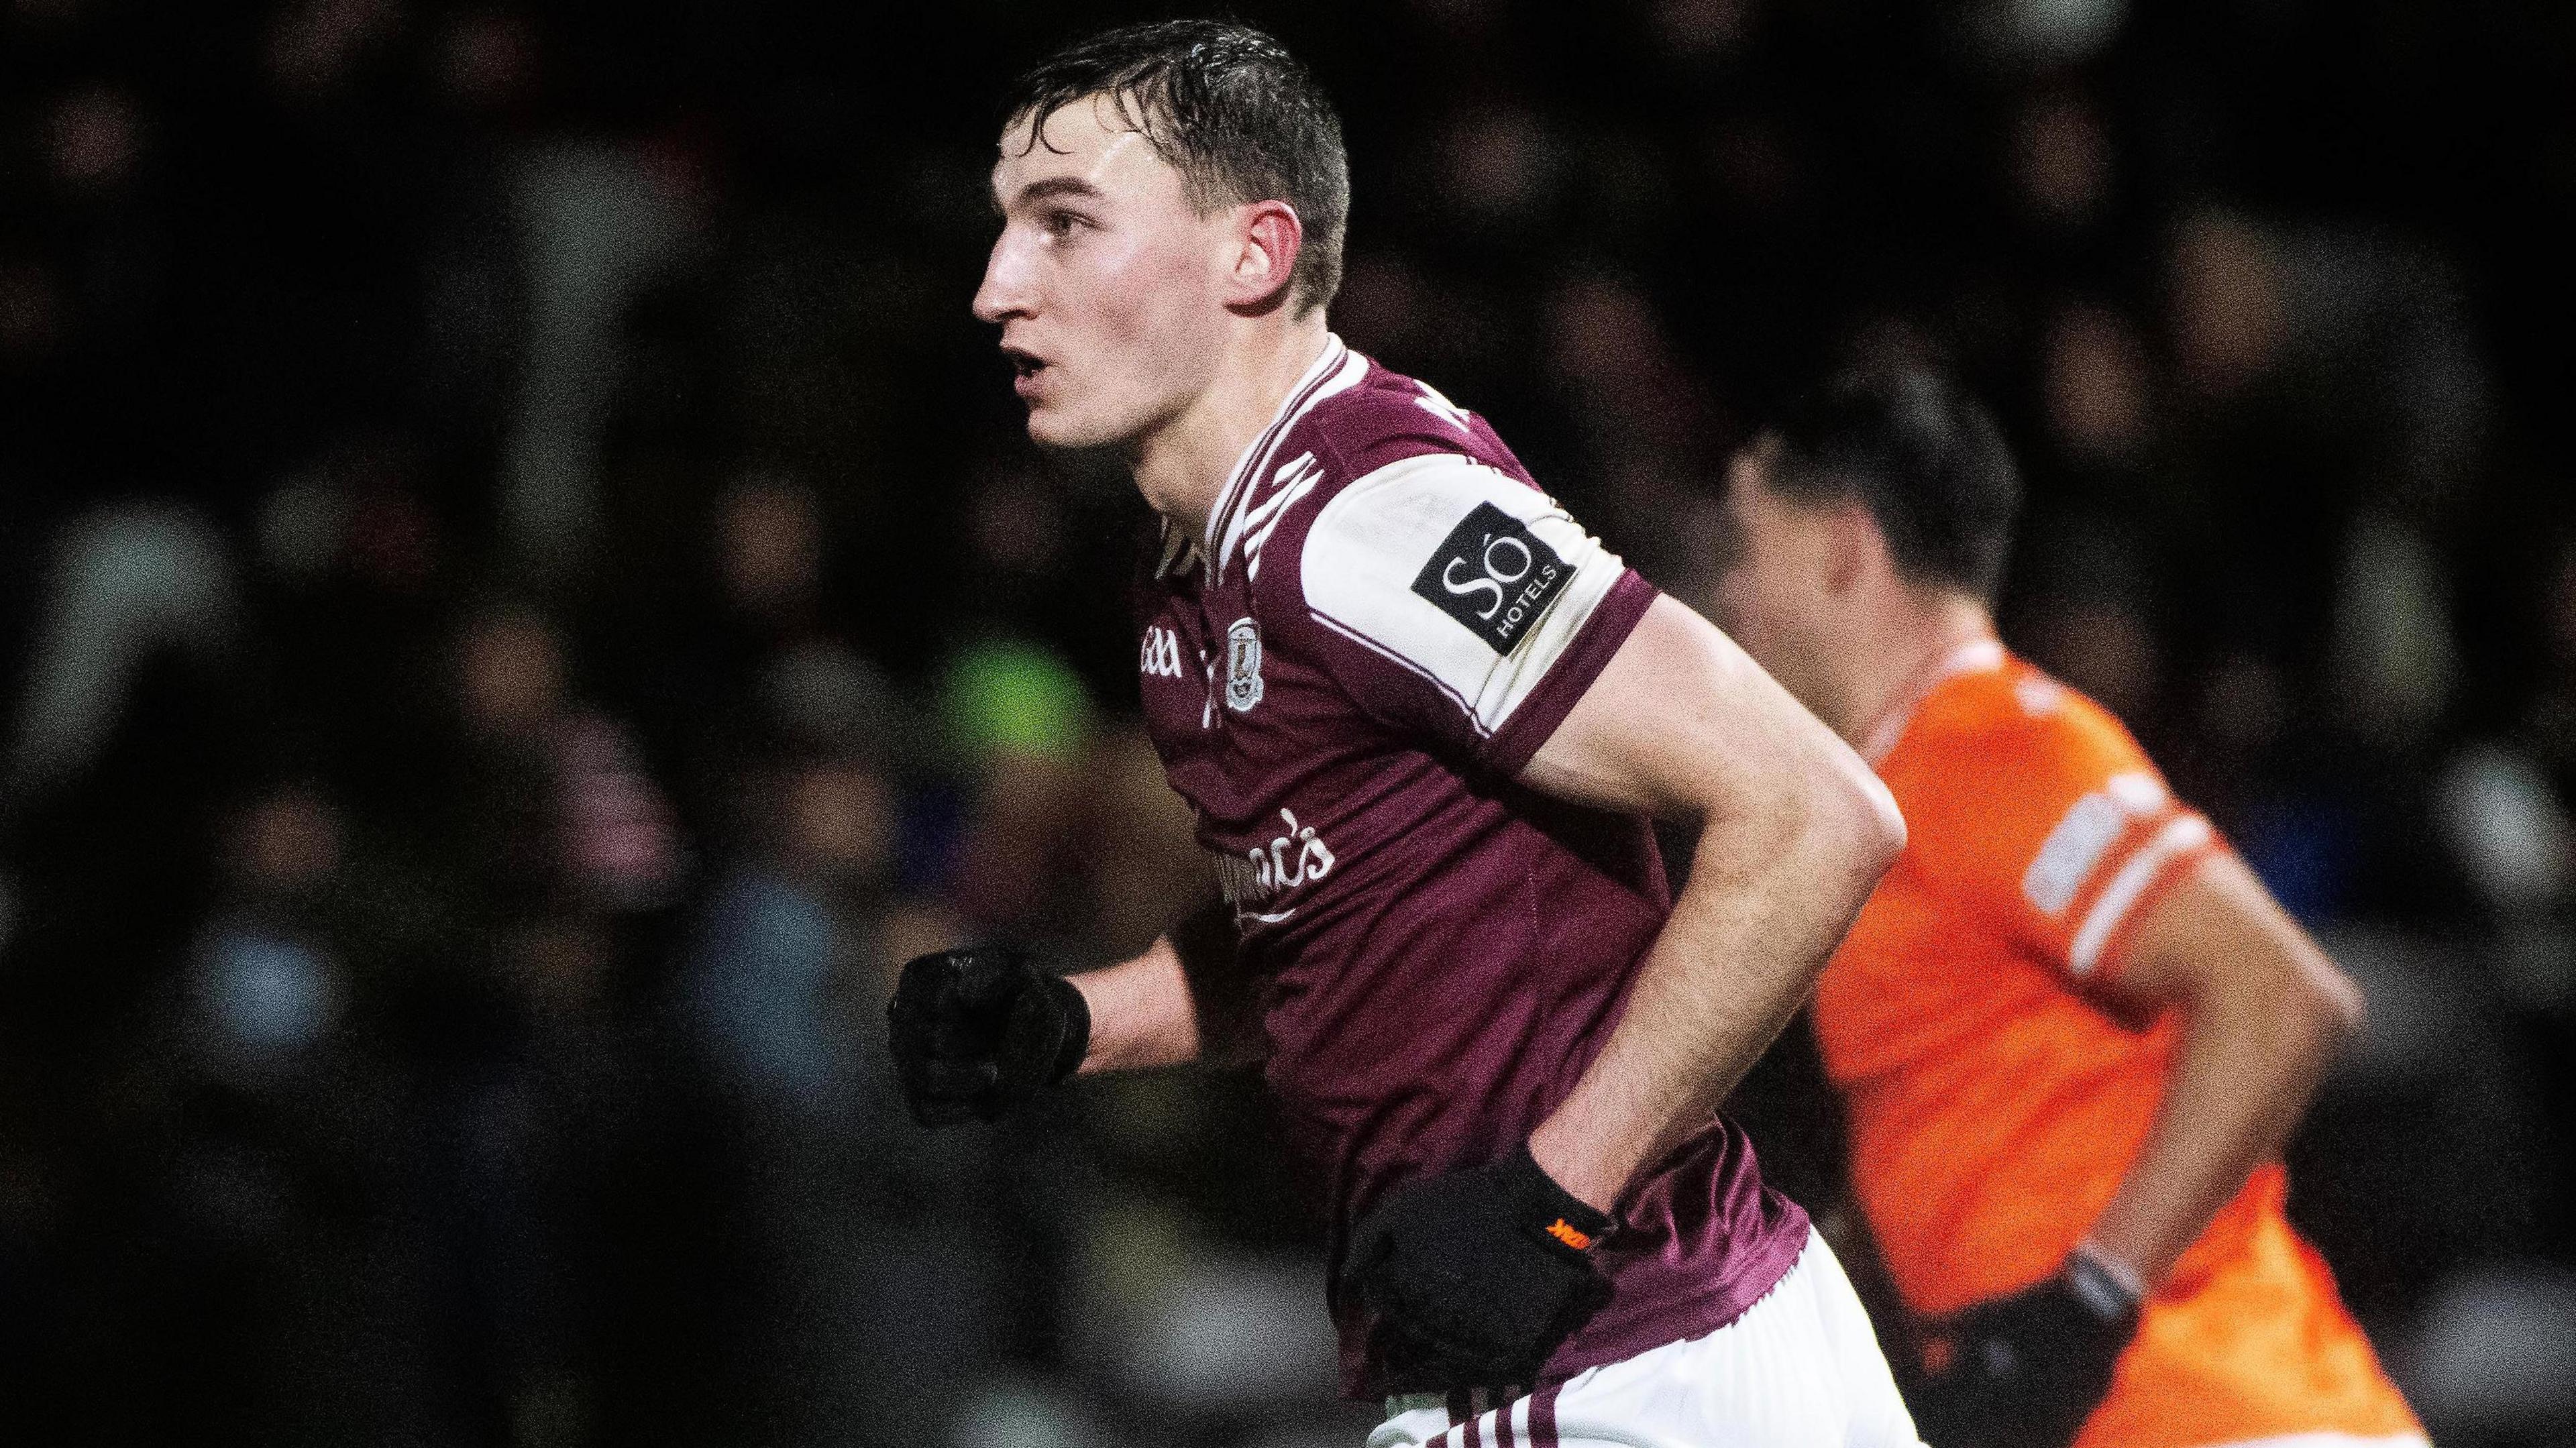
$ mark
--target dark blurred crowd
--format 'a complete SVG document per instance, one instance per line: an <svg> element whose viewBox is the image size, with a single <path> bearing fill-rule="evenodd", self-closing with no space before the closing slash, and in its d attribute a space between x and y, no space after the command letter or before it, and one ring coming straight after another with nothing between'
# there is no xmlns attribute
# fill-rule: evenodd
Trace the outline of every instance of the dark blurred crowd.
<svg viewBox="0 0 2576 1448"><path fill-rule="evenodd" d="M897 12L744 0L4 1L0 25L0 1433L53 1443L1352 1444L1371 1415L1333 1407L1310 1224L1243 1076L1149 1078L1071 1091L1029 1121L929 1136L903 1118L884 1066L881 1004L904 957L976 935L1029 938L1070 969L1140 948L1203 883L1187 820L1137 731L1124 593L1142 509L1116 475L1035 455L969 295L982 262L995 98L1017 68L1133 6L986 0ZM1663 586L1701 597L1723 460L1785 395L1839 363L1903 355L1958 369L2006 417L2030 500L2004 610L2009 641L2114 707L2372 993L2373 1023L2293 1148L2294 1204L2443 1443L2576 1442L2576 454L2563 423L2576 288L2576 23L2540 3L1713 0L1255 5L1343 103L1356 197L1338 331L1494 420L1543 481ZM1831 1212L1835 1119L1792 1037L1744 1097L1774 1176Z"/></svg>

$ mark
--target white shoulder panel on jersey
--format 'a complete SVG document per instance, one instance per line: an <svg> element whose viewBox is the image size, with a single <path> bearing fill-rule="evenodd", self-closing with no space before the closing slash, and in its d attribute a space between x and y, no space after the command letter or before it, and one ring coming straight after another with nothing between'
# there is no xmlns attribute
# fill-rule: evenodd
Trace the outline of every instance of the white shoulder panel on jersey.
<svg viewBox="0 0 2576 1448"><path fill-rule="evenodd" d="M1432 453L1394 463L1346 485L1320 509L1301 551L1302 586L1309 610L1319 622L1426 678L1454 700L1482 735L1498 730L1548 673L1622 575L1625 566L1545 494L1469 457Z"/></svg>

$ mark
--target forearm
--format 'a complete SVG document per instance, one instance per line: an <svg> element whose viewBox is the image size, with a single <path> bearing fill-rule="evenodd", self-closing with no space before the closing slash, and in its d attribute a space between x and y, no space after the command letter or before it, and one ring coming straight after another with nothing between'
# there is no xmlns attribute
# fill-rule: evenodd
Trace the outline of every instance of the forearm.
<svg viewBox="0 0 2576 1448"><path fill-rule="evenodd" d="M1258 1041L1250 985L1234 971L1232 922L1220 909L1197 912L1158 939L1141 955L1108 967L1072 976L1071 983L1083 993L1092 1018L1090 1045L1080 1074L1160 1068L1205 1061L1218 1065L1248 1058Z"/></svg>
<svg viewBox="0 0 2576 1448"><path fill-rule="evenodd" d="M1168 935L1158 938L1144 954L1108 967L1068 977L1082 993L1091 1016L1090 1045L1079 1070L1082 1075L1187 1064L1198 1059L1203 1046L1179 957Z"/></svg>
<svg viewBox="0 0 2576 1448"><path fill-rule="evenodd" d="M1533 1134L1530 1148L1543 1167L1572 1193L1606 1210L1638 1173L1703 1125L1808 998L1820 970L1870 891L1885 860L1882 846L1850 829L1810 828L1785 841L1770 835L1712 828L1703 835L1686 888L1639 971L1621 1021L1568 1098Z"/></svg>
<svg viewBox="0 0 2576 1448"><path fill-rule="evenodd" d="M2308 1104L2342 1034L2331 1009L2300 982L2259 979L2242 983L2229 994L2185 1005L2185 1022L2166 1091L2139 1154L2087 1238L2092 1246L2135 1272L2144 1286L2157 1284L2257 1166L2275 1156Z"/></svg>
<svg viewBox="0 0 2576 1448"><path fill-rule="evenodd" d="M1885 787L1853 752L1718 630L1670 598L1658 598L1584 696L1521 773L1524 784L1592 808L1698 822L1702 832L1688 883L1634 978L1622 1016L1565 1101L1529 1138L1530 1153L1559 1185L1598 1208L1611 1208L1638 1172L1702 1126L1809 994L1816 974L1904 842L1904 825Z"/></svg>

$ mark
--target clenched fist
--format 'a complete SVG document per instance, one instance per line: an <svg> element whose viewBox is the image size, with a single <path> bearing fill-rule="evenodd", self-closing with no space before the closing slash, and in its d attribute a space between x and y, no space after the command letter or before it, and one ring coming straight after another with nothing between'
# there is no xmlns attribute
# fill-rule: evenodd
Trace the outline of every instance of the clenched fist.
<svg viewBox="0 0 2576 1448"><path fill-rule="evenodd" d="M923 1126L943 1126L974 1119L993 1121L1077 1071L1089 1048L1090 1016L1084 997L1070 982L1038 966L1026 950L1008 944L967 946L917 957L905 965L889 1007L891 1051L912 1116Z"/></svg>

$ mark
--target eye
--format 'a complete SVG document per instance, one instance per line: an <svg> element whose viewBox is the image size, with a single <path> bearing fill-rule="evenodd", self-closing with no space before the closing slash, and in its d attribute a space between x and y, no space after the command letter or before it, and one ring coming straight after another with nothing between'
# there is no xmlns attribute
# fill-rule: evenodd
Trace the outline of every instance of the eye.
<svg viewBox="0 0 2576 1448"><path fill-rule="evenodd" d="M1044 228L1051 237L1061 240L1069 237L1080 230L1089 228L1092 224L1087 217L1068 210L1055 210L1047 213L1043 219Z"/></svg>

